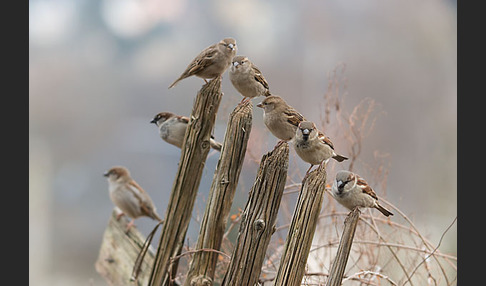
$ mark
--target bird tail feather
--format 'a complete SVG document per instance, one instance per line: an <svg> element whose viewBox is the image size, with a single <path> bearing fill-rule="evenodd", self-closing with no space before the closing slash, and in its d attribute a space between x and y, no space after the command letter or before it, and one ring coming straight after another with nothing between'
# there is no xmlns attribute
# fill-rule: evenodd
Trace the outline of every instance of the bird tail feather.
<svg viewBox="0 0 486 286"><path fill-rule="evenodd" d="M384 215L388 217L389 216L394 214L392 213L377 203L376 205L376 209L377 209Z"/></svg>
<svg viewBox="0 0 486 286"><path fill-rule="evenodd" d="M339 162L341 162L348 159L347 157L340 155L336 155L332 157L334 158L332 159L334 159Z"/></svg>
<svg viewBox="0 0 486 286"><path fill-rule="evenodd" d="M222 143L220 143L212 139L210 139L210 147L218 151L221 151L222 145Z"/></svg>

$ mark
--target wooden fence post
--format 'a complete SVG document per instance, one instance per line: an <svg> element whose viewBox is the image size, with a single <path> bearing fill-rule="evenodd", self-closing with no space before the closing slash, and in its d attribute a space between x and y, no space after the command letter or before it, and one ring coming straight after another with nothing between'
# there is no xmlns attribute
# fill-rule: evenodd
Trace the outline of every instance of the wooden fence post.
<svg viewBox="0 0 486 286"><path fill-rule="evenodd" d="M126 216L122 216L119 220L116 219L117 213L114 208L103 237L98 258L95 264L95 269L105 280L111 286L134 285L140 286L147 285L149 277L149 271L152 266L154 259L154 250L149 248L141 267L143 271L137 281L133 282L130 281L133 267L140 251L144 244L145 238L134 226L126 234L126 228L129 220Z"/></svg>
<svg viewBox="0 0 486 286"><path fill-rule="evenodd" d="M336 256L332 264L328 281L326 285L329 286L340 286L343 278L348 258L349 257L356 228L358 223L360 212L358 208L356 208L349 213L345 220L345 225L341 239L339 245Z"/></svg>
<svg viewBox="0 0 486 286"><path fill-rule="evenodd" d="M302 280L305 273L305 268L315 231L325 192L326 174L325 168L320 167L310 173L304 178L287 237L274 285L277 286L294 286L301 285Z"/></svg>
<svg viewBox="0 0 486 286"><path fill-rule="evenodd" d="M235 248L233 252L229 266L222 282L222 286L235 285L255 285L258 281L267 248L275 228L275 223L285 184L287 175L289 154L289 148L287 142L276 146L273 150L262 157L256 179L249 193L249 198L241 219L241 223Z"/></svg>
<svg viewBox="0 0 486 286"><path fill-rule="evenodd" d="M154 265L150 277L149 286L173 285L170 276L175 276L178 266L178 260L171 264L171 258L177 256L181 252L191 216L203 170L210 147L209 141L214 124L218 108L222 97L221 86L221 77L217 77L204 85L198 93L191 114L190 119L181 150L181 158L171 194L165 217L165 222L162 229Z"/></svg>
<svg viewBox="0 0 486 286"><path fill-rule="evenodd" d="M219 250L222 242L227 220L239 178L245 155L252 124L252 103L249 101L244 104L238 105L231 114L228 122L223 145L211 187L203 219L201 223L199 237L196 245L196 252L193 256L188 274L184 284L185 286L194 285L213 285L213 281L217 262L218 254L214 252L202 251L197 251L201 249L212 249Z"/></svg>

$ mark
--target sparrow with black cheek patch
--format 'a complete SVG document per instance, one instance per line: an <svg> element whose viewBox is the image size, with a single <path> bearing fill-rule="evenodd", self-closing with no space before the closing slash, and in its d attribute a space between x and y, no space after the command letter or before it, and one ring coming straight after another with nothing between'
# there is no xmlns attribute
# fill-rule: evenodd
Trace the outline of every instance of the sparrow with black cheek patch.
<svg viewBox="0 0 486 286"><path fill-rule="evenodd" d="M301 121L305 121L305 118L296 110L291 106L286 103L284 99L276 95L269 95L261 102L255 106L262 108L264 112L263 115L264 123L268 130L276 137L281 140L278 144L281 144L282 142L291 140L295 136L298 125Z"/></svg>
<svg viewBox="0 0 486 286"><path fill-rule="evenodd" d="M123 212L117 216L117 220L124 214L131 218L131 221L128 223L126 231L128 231L134 224L134 220L139 217L144 216L149 217L160 222L162 220L158 214L150 196L132 179L127 168L120 166L116 166L109 169L103 176L107 177L109 188L109 195L112 202Z"/></svg>
<svg viewBox="0 0 486 286"><path fill-rule="evenodd" d="M292 143L296 152L303 161L311 164L310 168L307 170L307 174L313 166L319 164L326 164L331 157L340 163L349 158L336 154L333 144L330 139L317 129L314 123L309 121L303 121L299 123Z"/></svg>
<svg viewBox="0 0 486 286"><path fill-rule="evenodd" d="M212 79L222 75L231 64L232 59L236 54L237 51L236 40L232 38L226 38L206 48L196 56L186 68L184 72L169 86L169 89L176 85L181 80L194 75L203 79L207 83L206 79Z"/></svg>
<svg viewBox="0 0 486 286"><path fill-rule="evenodd" d="M245 56L241 55L236 55L232 60L232 65L230 66L229 75L230 80L237 91L244 97L240 103L242 103L255 97L262 96L270 96L269 86L266 80L260 70Z"/></svg>
<svg viewBox="0 0 486 286"><path fill-rule="evenodd" d="M184 116L177 115L173 113L169 112L161 112L157 114L156 113L155 117L149 122L158 125L160 137L165 141L181 149L187 127L189 122L189 118ZM210 147L218 151L220 151L222 147L222 144L216 141L211 136L209 143L210 143Z"/></svg>
<svg viewBox="0 0 486 286"><path fill-rule="evenodd" d="M376 194L366 181L358 175L349 171L341 170L336 175L332 188L331 194L340 204L351 210L357 207L377 208L383 215L387 216L394 215L378 203L378 198Z"/></svg>

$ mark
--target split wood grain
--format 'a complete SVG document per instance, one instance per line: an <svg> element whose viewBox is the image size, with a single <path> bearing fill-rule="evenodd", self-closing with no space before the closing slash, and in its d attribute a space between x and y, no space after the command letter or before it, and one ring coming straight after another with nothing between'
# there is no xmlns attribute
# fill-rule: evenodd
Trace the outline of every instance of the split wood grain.
<svg viewBox="0 0 486 286"><path fill-rule="evenodd" d="M305 271L306 264L314 235L325 192L326 176L325 168L320 167L309 173L304 179L294 212L277 273L274 284L276 286L296 286L301 284Z"/></svg>
<svg viewBox="0 0 486 286"><path fill-rule="evenodd" d="M329 279L326 285L329 286L339 286L342 284L342 280L344 276L345 269L350 253L354 236L359 219L360 212L358 208L356 208L349 213L345 220L345 225L341 239L338 248L336 257L333 262L331 267Z"/></svg>
<svg viewBox="0 0 486 286"><path fill-rule="evenodd" d="M275 223L283 192L287 177L289 153L289 148L287 143L277 144L272 151L264 155L261 160L259 169L254 183L249 193L249 199L243 212L237 240L235 248L232 254L230 263L222 282L222 286L237 285L255 285L258 281L268 245L275 230Z"/></svg>
<svg viewBox="0 0 486 286"><path fill-rule="evenodd" d="M173 261L172 259L181 253L181 252L191 217L205 163L210 147L209 141L214 125L217 113L222 96L221 85L221 77L218 77L205 84L198 93L195 100L181 150L181 158L178 167L165 217L165 222L159 242L154 264L148 286L174 285L172 279L176 276L178 265L178 260Z"/></svg>
<svg viewBox="0 0 486 286"><path fill-rule="evenodd" d="M230 115L220 156L213 179L204 215L201 223L199 236L196 246L196 250L201 249L220 249L227 221L232 204L242 167L252 126L252 103L249 101L245 103L237 105ZM200 251L193 255L188 274L184 284L185 286L196 285L213 285L213 281L217 264L218 252Z"/></svg>
<svg viewBox="0 0 486 286"><path fill-rule="evenodd" d="M115 219L118 213L114 209L104 233L98 257L95 263L95 269L105 280L111 286L136 285L138 286L147 285L151 268L154 260L155 250L150 246L141 265L141 271L137 281L133 282L130 281L131 276L134 265L140 251L145 241L145 237L134 227L130 228L129 233L125 233L129 220L126 216L122 216L119 220Z"/></svg>

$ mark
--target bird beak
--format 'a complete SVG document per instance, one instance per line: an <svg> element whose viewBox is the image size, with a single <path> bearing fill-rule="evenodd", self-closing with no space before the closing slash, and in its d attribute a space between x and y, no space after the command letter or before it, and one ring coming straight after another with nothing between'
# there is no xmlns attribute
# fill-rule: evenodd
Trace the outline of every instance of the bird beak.
<svg viewBox="0 0 486 286"><path fill-rule="evenodd" d="M305 135L309 135L310 132L309 129L305 129L301 131L303 132L302 133Z"/></svg>
<svg viewBox="0 0 486 286"><path fill-rule="evenodd" d="M263 108L263 104L261 103L260 103L255 106L262 108Z"/></svg>
<svg viewBox="0 0 486 286"><path fill-rule="evenodd" d="M154 119L153 119L149 122L152 123L156 124L157 121Z"/></svg>
<svg viewBox="0 0 486 286"><path fill-rule="evenodd" d="M229 45L227 46L233 50L235 50L234 45L230 43L231 44L227 44Z"/></svg>
<svg viewBox="0 0 486 286"><path fill-rule="evenodd" d="M238 62L233 62L233 66L236 68L239 64Z"/></svg>
<svg viewBox="0 0 486 286"><path fill-rule="evenodd" d="M343 186L343 181L339 180L337 181L336 182L338 189L341 188L342 184Z"/></svg>
<svg viewBox="0 0 486 286"><path fill-rule="evenodd" d="M103 176L108 177L109 175L108 171L107 173L106 171L103 175Z"/></svg>

